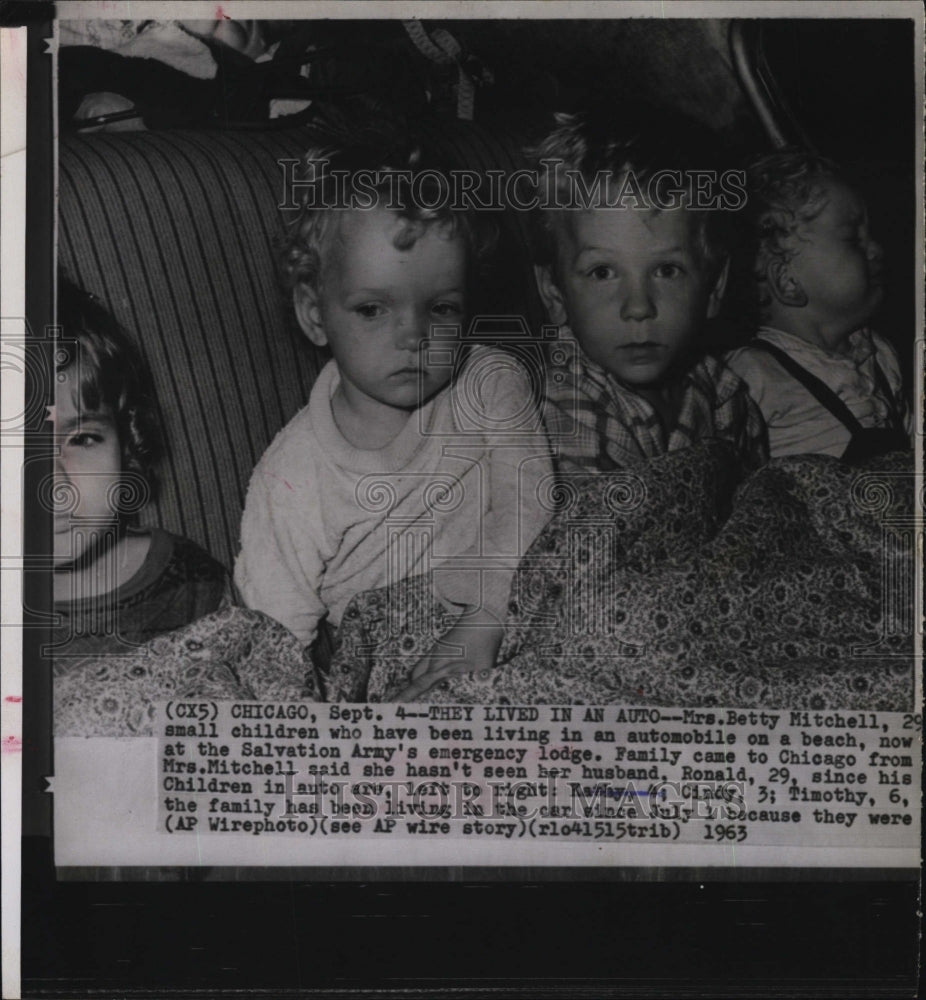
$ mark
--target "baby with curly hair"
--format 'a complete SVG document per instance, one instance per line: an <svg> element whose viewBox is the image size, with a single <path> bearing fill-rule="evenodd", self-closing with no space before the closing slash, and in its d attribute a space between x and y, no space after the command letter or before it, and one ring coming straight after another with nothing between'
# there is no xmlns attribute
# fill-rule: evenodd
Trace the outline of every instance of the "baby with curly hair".
<svg viewBox="0 0 926 1000"><path fill-rule="evenodd" d="M370 127L309 155L302 207L283 250L284 270L301 330L312 343L333 355L314 384L308 405L282 430L255 468L246 500L235 580L246 604L279 620L308 646L326 625L337 627L352 596L433 570L434 595L457 615L455 626L413 670L409 697L422 692L445 672L491 668L500 645L510 586L519 559L549 517L538 501L538 483L553 470L527 374L512 355L466 342L465 329L479 286L479 267L493 247L494 227L484 214L457 208L442 198L444 173L422 159L421 146L403 129Z"/></svg>
<svg viewBox="0 0 926 1000"><path fill-rule="evenodd" d="M829 455L851 463L911 446L912 412L905 401L899 361L893 345L866 326L883 298L883 251L872 235L865 203L834 162L804 150L789 150L766 156L754 163L749 173L748 194L755 248L753 274L762 324L751 342L727 356L727 363L748 385L767 422L771 457L810 453Z"/></svg>

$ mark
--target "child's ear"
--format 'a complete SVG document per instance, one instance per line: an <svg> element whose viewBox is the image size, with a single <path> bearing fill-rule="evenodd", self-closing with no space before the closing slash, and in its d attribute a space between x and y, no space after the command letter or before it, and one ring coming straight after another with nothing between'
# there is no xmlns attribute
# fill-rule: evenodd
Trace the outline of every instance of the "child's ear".
<svg viewBox="0 0 926 1000"><path fill-rule="evenodd" d="M296 317L303 332L313 344L319 347L324 347L328 343L321 317L317 293L308 283L302 282L296 286L293 292L293 300Z"/></svg>
<svg viewBox="0 0 926 1000"><path fill-rule="evenodd" d="M804 289L792 274L787 262L778 258L773 258L768 264L766 270L766 281L773 298L782 305L794 308L801 308L807 305L808 299Z"/></svg>
<svg viewBox="0 0 926 1000"><path fill-rule="evenodd" d="M562 293L554 281L551 270L548 266L535 265L534 270L538 289L550 322L557 325L568 323L568 317Z"/></svg>
<svg viewBox="0 0 926 1000"><path fill-rule="evenodd" d="M726 257L714 285L709 297L707 307L707 319L714 319L719 313L728 280L730 268L730 258Z"/></svg>

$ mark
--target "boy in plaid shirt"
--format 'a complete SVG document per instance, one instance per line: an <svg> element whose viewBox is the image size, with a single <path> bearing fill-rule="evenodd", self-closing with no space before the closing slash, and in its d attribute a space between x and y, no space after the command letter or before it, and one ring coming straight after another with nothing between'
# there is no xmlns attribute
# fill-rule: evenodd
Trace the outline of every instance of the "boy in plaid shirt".
<svg viewBox="0 0 926 1000"><path fill-rule="evenodd" d="M686 120L644 113L622 121L612 112L557 116L557 126L534 152L538 164L541 215L536 251L536 276L549 319L575 340L577 349L547 371L544 414L560 471L607 471L624 468L708 438L727 441L744 469L756 468L769 458L763 420L743 382L717 359L699 356L698 339L705 321L717 314L727 279L728 263L718 233L727 210L742 207L745 197L738 175L706 170L697 127Z"/></svg>

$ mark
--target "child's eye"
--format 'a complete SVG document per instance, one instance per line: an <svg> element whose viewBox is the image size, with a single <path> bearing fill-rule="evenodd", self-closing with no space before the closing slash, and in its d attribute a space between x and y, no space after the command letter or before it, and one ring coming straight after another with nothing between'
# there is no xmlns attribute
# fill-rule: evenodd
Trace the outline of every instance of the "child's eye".
<svg viewBox="0 0 926 1000"><path fill-rule="evenodd" d="M615 277L615 271L610 265L600 264L593 267L587 272L587 276L597 281L603 281L611 279Z"/></svg>
<svg viewBox="0 0 926 1000"><path fill-rule="evenodd" d="M67 442L69 446L81 448L87 448L100 443L103 441L102 435L90 432L80 432L72 435L68 438Z"/></svg>
<svg viewBox="0 0 926 1000"><path fill-rule="evenodd" d="M385 310L379 304L373 303L364 303L355 307L354 310L358 315L365 319L372 319L382 315Z"/></svg>
<svg viewBox="0 0 926 1000"><path fill-rule="evenodd" d="M655 268L654 273L655 277L671 279L681 276L684 272L683 268L676 264L672 263L661 263Z"/></svg>
<svg viewBox="0 0 926 1000"><path fill-rule="evenodd" d="M462 306L458 303L450 301L436 302L432 307L432 313L441 317L454 317L462 314Z"/></svg>

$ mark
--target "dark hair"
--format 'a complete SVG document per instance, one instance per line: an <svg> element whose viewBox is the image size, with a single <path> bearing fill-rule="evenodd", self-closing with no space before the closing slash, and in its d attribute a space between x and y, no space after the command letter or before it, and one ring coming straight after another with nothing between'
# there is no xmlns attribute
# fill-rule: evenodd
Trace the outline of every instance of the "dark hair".
<svg viewBox="0 0 926 1000"><path fill-rule="evenodd" d="M164 449L150 373L136 347L104 306L93 296L59 276L58 289L57 323L61 329L56 352L56 372L76 371L80 405L87 411L109 410L118 434L121 450L121 465L123 472L140 476L152 491L155 485L152 469Z"/></svg>
<svg viewBox="0 0 926 1000"><path fill-rule="evenodd" d="M587 190L602 177L621 177L632 173L637 182L648 183L666 172L679 173L684 200L680 205L696 219L699 247L709 269L716 272L722 264L729 244L727 211L692 206L696 172L713 171L719 173L723 166L718 149L719 139L709 128L675 111L636 103L633 108L622 112L610 107L593 107L577 113L555 114L555 127L527 153L538 172L541 209L533 216L533 252L536 263L556 267L555 222L559 204L573 206L579 179ZM550 195L555 192L556 200L552 209Z"/></svg>
<svg viewBox="0 0 926 1000"><path fill-rule="evenodd" d="M771 301L764 278L771 259L789 260L796 253L787 243L799 224L811 221L826 205L820 197L823 185L830 180L845 180L840 167L834 162L818 154L801 149L787 149L761 157L750 164L748 172L748 213L752 243L751 250L757 299L760 310L766 309Z"/></svg>
<svg viewBox="0 0 926 1000"><path fill-rule="evenodd" d="M441 184L451 167L433 154L411 127L391 119L377 121L366 120L361 123L345 121L328 133L327 140L305 153L303 174L296 178L303 193L300 210L287 229L286 237L279 245L283 282L289 290L304 282L317 289L323 269L323 253L335 218L356 199L391 209L406 223L396 237L396 249L409 249L432 223L448 227L452 235L462 235L477 271L493 255L498 239L498 227L487 213L454 208L442 194ZM420 184L421 201L435 208L416 203L414 184Z"/></svg>

